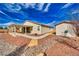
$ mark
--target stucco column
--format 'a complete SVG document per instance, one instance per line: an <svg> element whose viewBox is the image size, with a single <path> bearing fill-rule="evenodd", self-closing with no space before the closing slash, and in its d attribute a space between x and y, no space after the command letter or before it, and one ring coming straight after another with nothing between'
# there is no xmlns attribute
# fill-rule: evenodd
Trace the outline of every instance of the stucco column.
<svg viewBox="0 0 79 59"><path fill-rule="evenodd" d="M14 25L14 33L16 33L16 27Z"/></svg>
<svg viewBox="0 0 79 59"><path fill-rule="evenodd" d="M25 28L25 35L26 33L26 26Z"/></svg>
<svg viewBox="0 0 79 59"><path fill-rule="evenodd" d="M22 27L19 28L21 34L22 31Z"/></svg>

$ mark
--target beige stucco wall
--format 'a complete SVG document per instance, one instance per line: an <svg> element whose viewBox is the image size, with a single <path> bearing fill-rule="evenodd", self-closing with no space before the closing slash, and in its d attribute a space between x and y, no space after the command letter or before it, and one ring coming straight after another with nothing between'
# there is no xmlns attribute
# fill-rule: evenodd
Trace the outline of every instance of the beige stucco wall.
<svg viewBox="0 0 79 59"><path fill-rule="evenodd" d="M17 29L13 26L14 27L8 27L10 33L11 32L15 32L16 30Z"/></svg>
<svg viewBox="0 0 79 59"><path fill-rule="evenodd" d="M75 27L71 24L63 23L56 26L56 35L66 36L71 37L75 37L76 35L75 31L76 31ZM65 34L66 29L68 31L69 32Z"/></svg>
<svg viewBox="0 0 79 59"><path fill-rule="evenodd" d="M12 27L8 27L9 32L17 32L17 30L16 26L10 26ZM18 31L21 32L22 32L22 27L19 27Z"/></svg>
<svg viewBox="0 0 79 59"><path fill-rule="evenodd" d="M42 33L40 29L40 31L37 30L38 26L39 26L41 30L41 25L40 25L33 23L26 21L28 22L26 22L22 25L33 26L31 33L32 34L37 34L35 33L40 34Z"/></svg>
<svg viewBox="0 0 79 59"><path fill-rule="evenodd" d="M22 27L21 28L20 26L19 31L22 32Z"/></svg>
<svg viewBox="0 0 79 59"><path fill-rule="evenodd" d="M33 23L26 21L28 22L26 22L22 25L33 26L33 28L31 32L31 34L37 33L38 34L43 34L51 31L53 29L51 28L40 25ZM39 32L38 30L38 25L40 28Z"/></svg>
<svg viewBox="0 0 79 59"><path fill-rule="evenodd" d="M42 26L41 28L42 28L41 32L42 30L42 34L49 32L53 30L53 28L46 27Z"/></svg>

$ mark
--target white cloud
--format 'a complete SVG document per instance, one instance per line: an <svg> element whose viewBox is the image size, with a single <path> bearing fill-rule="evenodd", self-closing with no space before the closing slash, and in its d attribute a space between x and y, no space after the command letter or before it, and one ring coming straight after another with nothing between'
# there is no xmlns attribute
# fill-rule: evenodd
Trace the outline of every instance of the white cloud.
<svg viewBox="0 0 79 59"><path fill-rule="evenodd" d="M28 4L30 3L22 3L24 4L19 4L21 5L25 8L28 8L30 6Z"/></svg>
<svg viewBox="0 0 79 59"><path fill-rule="evenodd" d="M28 7L35 8L36 3L22 3L24 4L20 4L25 8L30 8Z"/></svg>
<svg viewBox="0 0 79 59"><path fill-rule="evenodd" d="M0 9L0 13L4 14L5 15L11 19L12 19L12 18L2 11Z"/></svg>
<svg viewBox="0 0 79 59"><path fill-rule="evenodd" d="M44 3L38 3L38 5L35 3L29 3L31 4L27 3L23 3L25 4L20 4L25 8L29 8L29 7L33 8L37 10L41 10L40 11L43 9ZM35 7L36 5L37 7L38 8Z"/></svg>
<svg viewBox="0 0 79 59"><path fill-rule="evenodd" d="M10 22L1 24L0 25L7 25L16 24L13 22Z"/></svg>
<svg viewBox="0 0 79 59"><path fill-rule="evenodd" d="M29 5L33 8L35 8L36 3L32 3Z"/></svg>
<svg viewBox="0 0 79 59"><path fill-rule="evenodd" d="M51 4L50 2L49 4L47 4L46 8L44 10L46 13L48 11L49 7Z"/></svg>
<svg viewBox="0 0 79 59"><path fill-rule="evenodd" d="M24 8L28 8L31 7L36 9L35 6L37 5L38 9L37 7L38 10L42 10L44 3L38 3L38 6L36 3L23 3L25 4L21 4Z"/></svg>
<svg viewBox="0 0 79 59"><path fill-rule="evenodd" d="M5 15L7 15L5 13L0 10L0 14L1 13Z"/></svg>
<svg viewBox="0 0 79 59"><path fill-rule="evenodd" d="M17 12L21 10L21 6L18 4L5 4L6 8L9 12Z"/></svg>
<svg viewBox="0 0 79 59"><path fill-rule="evenodd" d="M23 8L27 8L31 7L31 8L42 11L43 8L45 3L37 3L39 4L33 3L28 3L18 4L14 4L10 3L12 4L5 4L6 8L6 10L8 10L10 12L19 12L22 8L21 6L23 6ZM44 11L47 11L50 4L47 4L46 9L45 7ZM37 7L38 8L35 7L36 5Z"/></svg>
<svg viewBox="0 0 79 59"><path fill-rule="evenodd" d="M21 19L15 19L13 20L19 22L20 20L20 22L24 20Z"/></svg>
<svg viewBox="0 0 79 59"><path fill-rule="evenodd" d="M46 25L50 26L54 26L56 22L57 21L53 21L47 24Z"/></svg>
<svg viewBox="0 0 79 59"><path fill-rule="evenodd" d="M42 10L44 5L44 3L39 3L38 6L37 10L38 8L38 10Z"/></svg>
<svg viewBox="0 0 79 59"><path fill-rule="evenodd" d="M71 13L74 14L79 13L79 10L76 10Z"/></svg>
<svg viewBox="0 0 79 59"><path fill-rule="evenodd" d="M14 20L20 21L20 19L16 19Z"/></svg>
<svg viewBox="0 0 79 59"><path fill-rule="evenodd" d="M68 3L64 5L61 9L66 8L67 8L72 5L74 5L72 3Z"/></svg>

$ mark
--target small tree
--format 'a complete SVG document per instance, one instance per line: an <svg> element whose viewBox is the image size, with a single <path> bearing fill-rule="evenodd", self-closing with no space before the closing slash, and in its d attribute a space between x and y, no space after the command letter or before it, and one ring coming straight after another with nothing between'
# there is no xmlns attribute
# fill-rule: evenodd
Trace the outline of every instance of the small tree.
<svg viewBox="0 0 79 59"><path fill-rule="evenodd" d="M0 29L2 29L4 28L0 26Z"/></svg>
<svg viewBox="0 0 79 59"><path fill-rule="evenodd" d="M4 29L9 29L6 27L4 27Z"/></svg>

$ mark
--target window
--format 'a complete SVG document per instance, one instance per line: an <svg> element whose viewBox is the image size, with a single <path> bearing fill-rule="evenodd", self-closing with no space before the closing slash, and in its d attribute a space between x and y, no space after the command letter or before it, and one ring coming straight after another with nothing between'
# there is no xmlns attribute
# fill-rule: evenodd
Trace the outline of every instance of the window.
<svg viewBox="0 0 79 59"><path fill-rule="evenodd" d="M68 31L69 30L65 30L64 33L65 37L67 35Z"/></svg>
<svg viewBox="0 0 79 59"><path fill-rule="evenodd" d="M38 26L37 30L40 31L40 26Z"/></svg>
<svg viewBox="0 0 79 59"><path fill-rule="evenodd" d="M65 30L64 33L68 33L68 30Z"/></svg>

